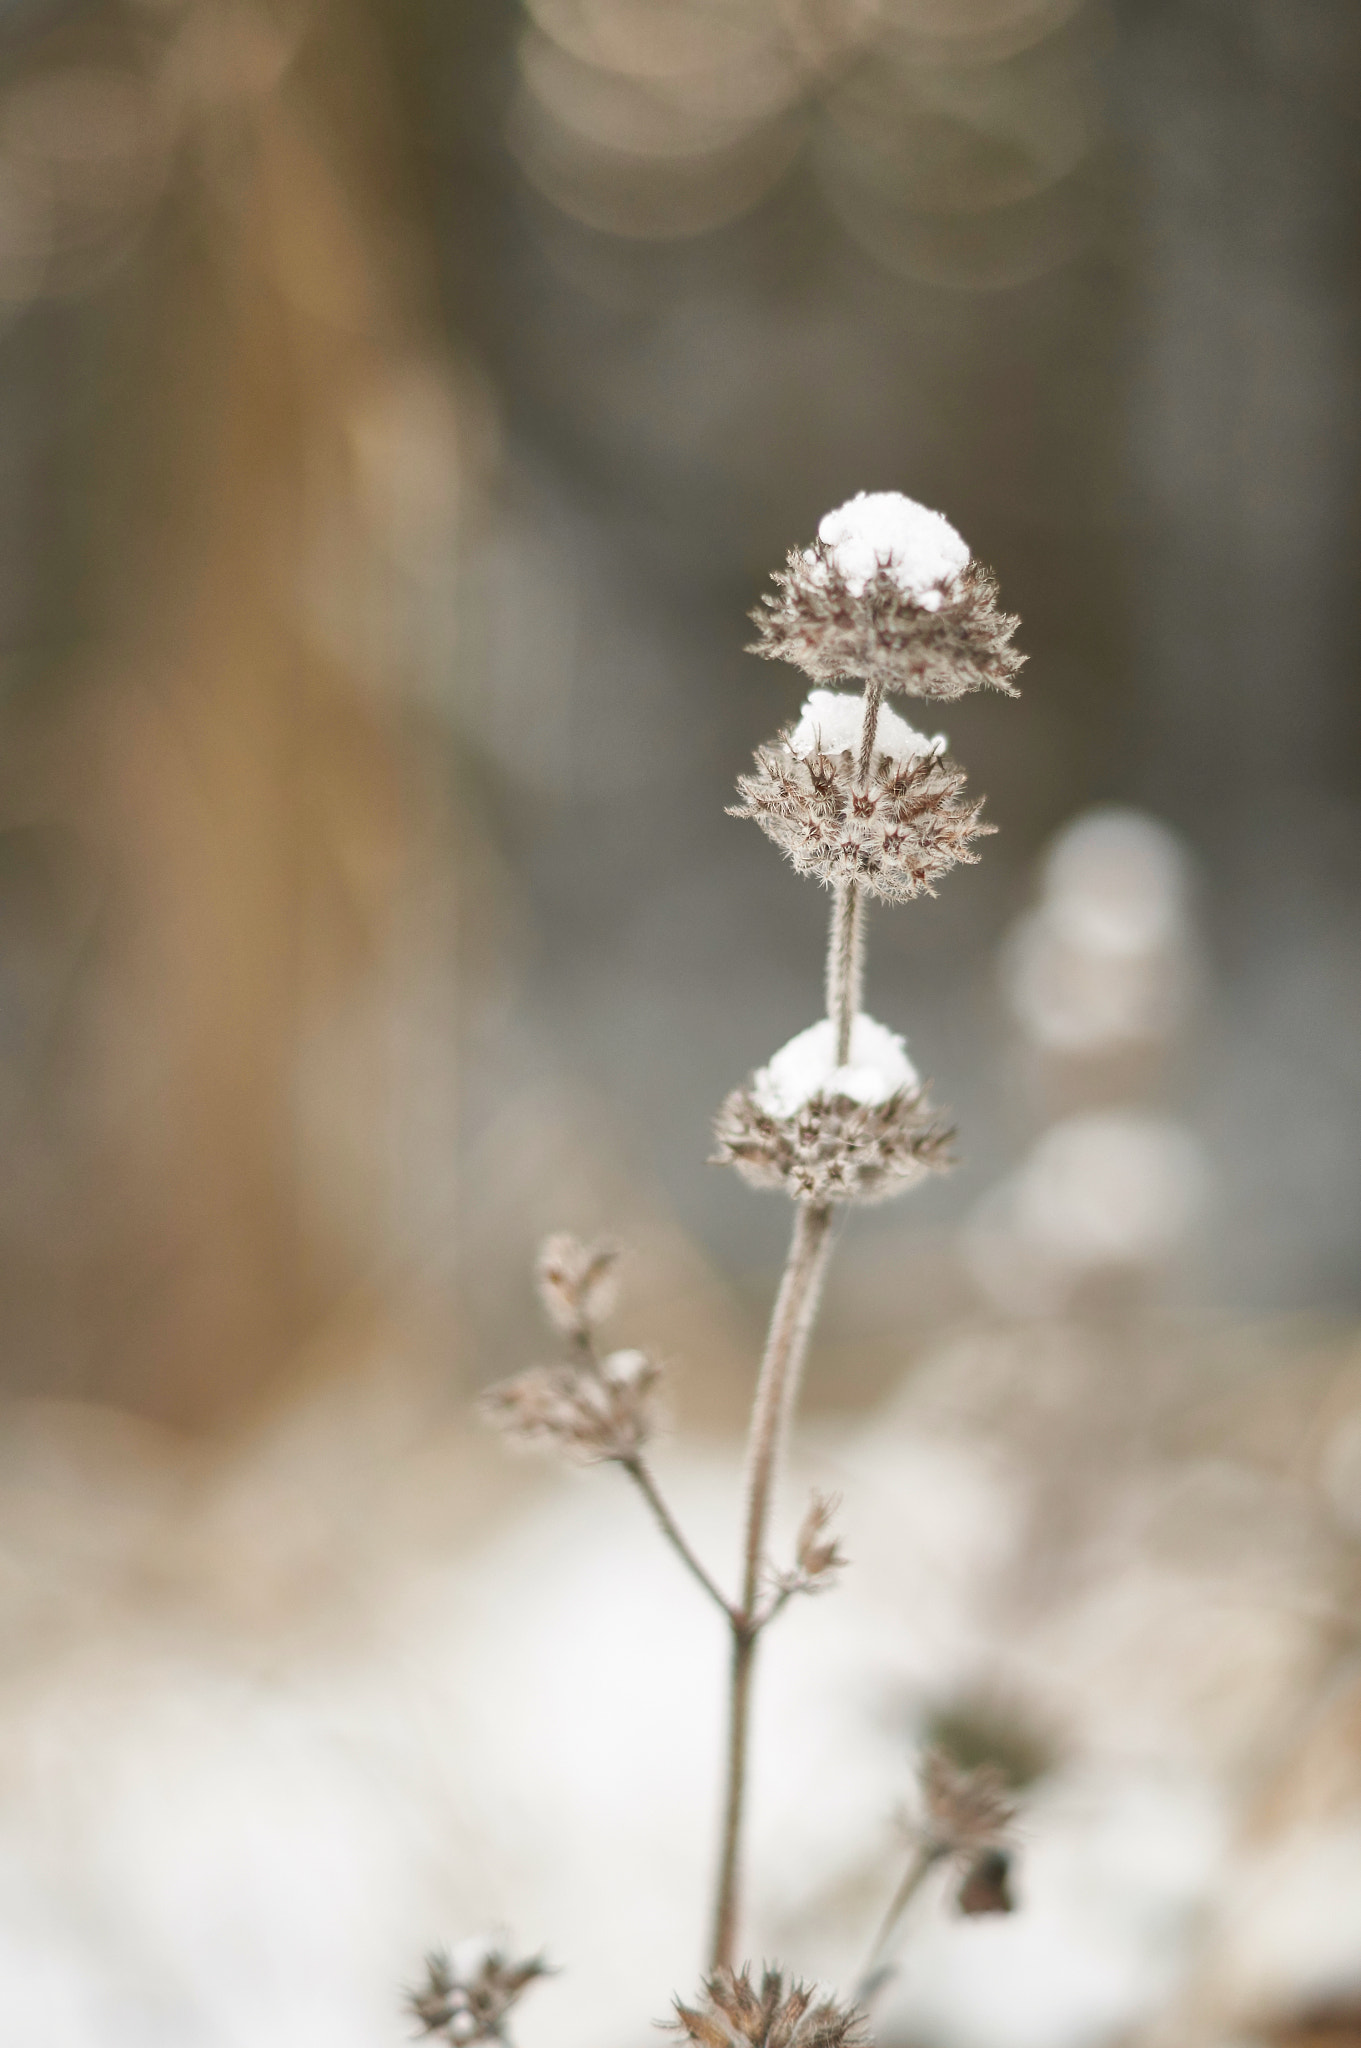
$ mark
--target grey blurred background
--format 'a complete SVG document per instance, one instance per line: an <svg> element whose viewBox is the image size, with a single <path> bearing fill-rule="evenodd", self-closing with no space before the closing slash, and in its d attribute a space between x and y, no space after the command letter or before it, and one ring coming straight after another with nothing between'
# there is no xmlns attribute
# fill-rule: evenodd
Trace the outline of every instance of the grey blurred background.
<svg viewBox="0 0 1361 2048"><path fill-rule="evenodd" d="M999 575L1032 657L1021 706L969 702L949 722L1002 834L937 901L875 923L871 999L901 1029L966 1134L964 1172L918 1202L912 1230L945 1231L1028 1134L1007 1084L995 954L1050 832L1095 801L1137 805L1182 835L1205 973L1197 1022L1170 1086L1208 1151L1213 1194L1189 1277L1198 1300L1243 1311L1350 1310L1358 1303L1356 356L1359 29L1345 0L1170 5L1075 0L551 0L298 8L10 5L1 146L6 1275L0 1358L12 1386L102 1393L189 1415L284 1372L327 1301L391 1254L431 1275L438 1296L497 1204L487 1157L534 1145L534 1102L572 1103L738 1293L757 1287L781 1238L777 1206L704 1167L707 1118L731 1082L815 1013L822 905L721 809L748 750L797 709L798 683L742 653L747 612L785 549L856 488L901 488L946 512ZM463 1260L474 1319L505 1281L498 1262Z"/></svg>

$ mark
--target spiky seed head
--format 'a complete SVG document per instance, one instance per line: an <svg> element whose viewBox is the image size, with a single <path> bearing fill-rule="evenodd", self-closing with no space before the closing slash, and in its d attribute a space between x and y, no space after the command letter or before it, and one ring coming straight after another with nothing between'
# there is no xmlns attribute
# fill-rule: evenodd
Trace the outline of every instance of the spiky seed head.
<svg viewBox="0 0 1361 2048"><path fill-rule="evenodd" d="M779 1970L765 1967L757 1986L748 1965L739 1972L719 1967L704 1981L702 2002L693 2007L675 1999L676 2029L698 2048L866 2048L868 2040L862 2012L831 1997L819 1997L817 1989L787 1978Z"/></svg>
<svg viewBox="0 0 1361 2048"><path fill-rule="evenodd" d="M611 1312L616 1302L618 1247L608 1241L586 1243L567 1233L554 1233L543 1242L537 1262L536 1279L541 1300L550 1322L565 1336L578 1341L591 1333Z"/></svg>
<svg viewBox="0 0 1361 2048"><path fill-rule="evenodd" d="M920 1087L901 1089L882 1102L866 1103L841 1094L816 1094L785 1116L765 1108L749 1084L728 1094L714 1123L717 1148L713 1162L731 1164L753 1186L782 1190L794 1200L812 1203L878 1203L908 1190L931 1172L949 1169L953 1131L937 1120Z"/></svg>
<svg viewBox="0 0 1361 2048"><path fill-rule="evenodd" d="M990 1762L971 1769L960 1768L942 1750L934 1749L927 1752L920 1771L928 1843L939 1853L975 1858L1006 1847L1017 1811L1002 1771Z"/></svg>
<svg viewBox="0 0 1361 2048"><path fill-rule="evenodd" d="M863 786L851 750L800 755L790 749L788 732L772 746L757 750L754 771L737 778L741 802L729 815L753 819L799 871L826 884L852 879L885 901L898 902L934 892L935 885L956 863L976 863L972 841L996 829L981 821L982 800L962 799L966 776L952 761L933 751L905 761L880 751Z"/></svg>
<svg viewBox="0 0 1361 2048"><path fill-rule="evenodd" d="M863 582L843 569L836 549L820 539L811 549L791 551L785 570L774 574L775 590L752 615L759 637L747 650L765 658L788 660L819 682L859 676L886 690L949 699L986 687L1017 695L1014 680L1026 658L1010 644L1020 620L999 610L996 577L976 560L924 590L905 589L890 565L881 565Z"/></svg>
<svg viewBox="0 0 1361 2048"><path fill-rule="evenodd" d="M553 1448L578 1464L635 1458L652 1434L661 1368L646 1352L622 1349L595 1363L535 1367L489 1389L480 1403L485 1419L521 1445Z"/></svg>
<svg viewBox="0 0 1361 2048"><path fill-rule="evenodd" d="M462 2048L484 2041L502 2040L506 2016L530 1983L551 1971L542 1955L515 1961L498 1946L479 1941L461 1945L457 1952L439 1948L427 1954L425 1982L407 1994L406 2005L426 2036L438 2035Z"/></svg>

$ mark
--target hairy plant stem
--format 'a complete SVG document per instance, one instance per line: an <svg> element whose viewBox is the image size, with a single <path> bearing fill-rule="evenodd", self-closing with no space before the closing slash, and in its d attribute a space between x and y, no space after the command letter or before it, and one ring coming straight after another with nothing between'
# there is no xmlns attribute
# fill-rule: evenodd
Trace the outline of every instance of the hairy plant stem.
<svg viewBox="0 0 1361 2048"><path fill-rule="evenodd" d="M916 1849L881 1923L858 1979L854 1995L856 2004L863 2007L868 2005L892 1974L887 1955L892 1938L908 1906L928 1874L947 1852L942 1845L933 1842L923 1844Z"/></svg>
<svg viewBox="0 0 1361 2048"><path fill-rule="evenodd" d="M828 1014L835 1027L837 1066L845 1065L849 1059L852 1029L861 1004L864 955L865 897L859 883L847 879L836 884L826 972ZM862 788L868 783L883 692L879 686L867 683L863 700L862 727L857 766L857 779Z"/></svg>
<svg viewBox="0 0 1361 2048"><path fill-rule="evenodd" d="M763 1629L784 1604L779 1596L762 1612L759 1603L767 1524L781 1452L790 1426L831 1245L833 1211L829 1204L800 1203L767 1337L749 1425L746 1459L746 1498L741 1591L737 1609L728 1609L732 1637L726 1776L710 1967L734 1967L752 1690L756 1646ZM838 884L831 921L826 971L827 1010L836 1032L838 1066L848 1061L852 1024L860 1008L864 944L864 899L857 882ZM857 776L863 786L869 775L882 692L876 684L866 684Z"/></svg>
<svg viewBox="0 0 1361 2048"><path fill-rule="evenodd" d="M758 1604L767 1525L779 1455L791 1416L830 1248L832 1216L830 1206L798 1205L792 1240L773 1313L753 1407L747 1450L742 1592L738 1611L731 1617L732 1639L727 1767L711 1959L711 1967L734 1966L741 1842L744 1811L753 1666L759 1631Z"/></svg>

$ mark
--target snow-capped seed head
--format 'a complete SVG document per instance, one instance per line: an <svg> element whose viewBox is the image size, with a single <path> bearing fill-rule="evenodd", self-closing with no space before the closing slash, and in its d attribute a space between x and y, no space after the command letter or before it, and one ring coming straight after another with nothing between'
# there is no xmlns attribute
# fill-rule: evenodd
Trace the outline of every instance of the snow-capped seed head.
<svg viewBox="0 0 1361 2048"><path fill-rule="evenodd" d="M874 1203L904 1191L929 1171L948 1167L951 1132L934 1118L902 1040L862 1014L852 1027L849 1061L837 1065L835 1029L826 1018L788 1043L747 1085L729 1094L716 1119L717 1163L731 1163L752 1185L781 1189L793 1199L818 1204L843 1202Z"/></svg>
<svg viewBox="0 0 1361 2048"><path fill-rule="evenodd" d="M754 618L760 633L750 652L793 662L820 683L860 676L887 692L904 692L948 699L985 686L1014 694L1014 679L1025 659L1010 645L1019 620L999 611L995 578L970 553L947 520L897 493L863 494L825 517L813 547L791 552Z"/></svg>
<svg viewBox="0 0 1361 2048"><path fill-rule="evenodd" d="M819 1997L816 1989L785 1977L780 1970L765 1968L758 1985L753 1983L749 1966L739 1972L717 1968L703 1983L703 2002L693 2007L676 1998L674 2029L698 2048L868 2048L863 2013L830 1997Z"/></svg>
<svg viewBox="0 0 1361 2048"><path fill-rule="evenodd" d="M606 1241L588 1245L567 1233L555 1233L544 1241L536 1268L537 1291L550 1321L562 1334L579 1341L609 1315L616 1301L618 1248Z"/></svg>
<svg viewBox="0 0 1361 2048"><path fill-rule="evenodd" d="M613 1353L598 1367L591 1364L535 1367L489 1389L480 1403L485 1420L524 1447L550 1447L578 1464L635 1458L653 1433L660 1366L643 1352L630 1350Z"/></svg>
<svg viewBox="0 0 1361 2048"><path fill-rule="evenodd" d="M944 595L970 560L969 548L945 517L898 492L860 493L822 518L817 535L826 548L826 560L844 579L848 590L857 595L880 573L886 573L903 593L928 609L938 609Z"/></svg>
<svg viewBox="0 0 1361 2048"><path fill-rule="evenodd" d="M811 693L799 723L778 742L757 752L753 771L738 778L739 803L730 815L753 819L799 871L827 884L851 879L885 901L899 902L930 893L955 864L977 862L973 842L994 829L981 821L982 800L964 798L965 775L944 753L944 734L925 739L885 706L880 708L870 772L862 781L858 771L860 700L824 690Z"/></svg>
<svg viewBox="0 0 1361 2048"><path fill-rule="evenodd" d="M926 1840L936 1854L975 1857L1006 1847L1016 1812L1003 1772L994 1764L984 1764L968 1770L956 1765L940 1750L930 1750L924 1758L921 1773L921 1788L926 1817Z"/></svg>
<svg viewBox="0 0 1361 2048"><path fill-rule="evenodd" d="M542 1956L515 1961L493 1942L462 1943L456 1951L436 1950L427 1954L425 1983L407 1994L406 2005L426 2036L437 2035L464 2048L482 2041L503 2041L505 2017L530 1983L551 1970Z"/></svg>

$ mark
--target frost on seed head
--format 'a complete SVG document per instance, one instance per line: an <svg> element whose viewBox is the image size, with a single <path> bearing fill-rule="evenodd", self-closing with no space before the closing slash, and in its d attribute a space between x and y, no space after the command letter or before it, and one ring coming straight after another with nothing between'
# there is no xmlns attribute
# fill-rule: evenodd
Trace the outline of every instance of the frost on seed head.
<svg viewBox="0 0 1361 2048"><path fill-rule="evenodd" d="M981 821L982 800L964 796L965 774L945 753L945 735L920 735L886 705L879 707L869 771L862 778L858 761L864 708L862 700L829 690L810 693L798 723L775 743L757 750L753 771L737 778L740 803L730 814L754 820L797 870L825 884L853 881L885 901L900 902L928 893L955 864L976 862L973 841L994 829Z"/></svg>
<svg viewBox="0 0 1361 2048"><path fill-rule="evenodd" d="M836 1027L826 1018L792 1038L754 1078L751 1092L759 1107L775 1117L790 1117L816 1097L844 1096L860 1104L881 1104L899 1092L919 1089L919 1075L908 1057L904 1039L863 1013L854 1018L848 1060L839 1066L836 1057Z"/></svg>
<svg viewBox="0 0 1361 2048"><path fill-rule="evenodd" d="M848 590L857 595L881 572L886 573L902 592L927 609L938 609L943 597L970 560L970 549L952 525L941 515L898 492L862 492L822 518L817 535L826 548L825 561L843 576Z"/></svg>
<svg viewBox="0 0 1361 2048"><path fill-rule="evenodd" d="M930 1171L948 1167L951 1132L937 1121L901 1038L861 1013L852 1027L849 1060L837 1064L835 1026L826 1018L793 1039L744 1087L730 1092L716 1120L717 1162L732 1164L752 1185L781 1189L793 1199L812 1203L879 1202L907 1189Z"/></svg>
<svg viewBox="0 0 1361 2048"><path fill-rule="evenodd" d="M754 618L760 633L750 652L794 663L819 682L861 677L887 692L904 692L949 699L986 686L1015 694L1014 679L1025 659L1010 644L1019 620L999 610L996 581L942 516L897 493L862 494L824 517L813 547L792 551Z"/></svg>
<svg viewBox="0 0 1361 2048"><path fill-rule="evenodd" d="M862 696L827 690L813 690L804 702L799 720L784 743L799 759L849 752L858 758L865 707ZM944 733L928 737L918 732L888 706L881 706L876 716L874 757L885 756L896 765L905 766L925 757L944 755L948 744Z"/></svg>

